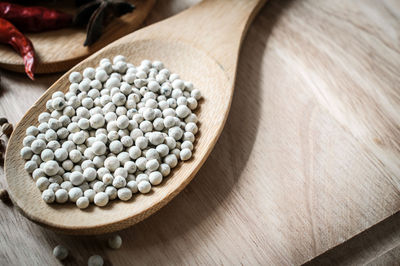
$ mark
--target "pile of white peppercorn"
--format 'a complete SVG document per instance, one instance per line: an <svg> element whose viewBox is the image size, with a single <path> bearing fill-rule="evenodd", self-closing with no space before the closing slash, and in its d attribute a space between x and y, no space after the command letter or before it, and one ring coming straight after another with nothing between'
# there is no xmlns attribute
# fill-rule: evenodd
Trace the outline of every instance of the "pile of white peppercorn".
<svg viewBox="0 0 400 266"><path fill-rule="evenodd" d="M158 185L178 163L179 158L182 162L191 158L195 136L198 131L196 114L191 112L197 108L201 95L199 90L194 88L192 83L181 80L178 74L172 73L159 61L143 60L138 67L126 62L125 56L118 55L111 61L105 58L100 61L99 68L85 68L83 73L73 72L69 75L70 87L67 93L56 91L46 105L47 111L40 114L38 118L39 126L28 126L21 151L21 155L26 161L25 168L32 176L42 194L43 200L48 203L58 203L75 202L79 208L87 208L92 201L98 206L106 206L109 201L118 198L124 201L131 199L133 193L148 193L153 185Z"/></svg>

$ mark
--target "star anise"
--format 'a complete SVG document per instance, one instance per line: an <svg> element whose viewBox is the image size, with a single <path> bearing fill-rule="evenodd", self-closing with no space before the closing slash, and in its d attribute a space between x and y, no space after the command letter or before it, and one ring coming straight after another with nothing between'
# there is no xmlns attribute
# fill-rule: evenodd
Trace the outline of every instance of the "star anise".
<svg viewBox="0 0 400 266"><path fill-rule="evenodd" d="M115 17L119 17L127 13L132 12L135 7L134 5L125 1L121 0L76 0L76 3L79 7L76 16L74 17L74 21L75 25L82 26L87 25L87 35L83 46L88 46L92 44L99 39L103 31L105 25Z"/></svg>

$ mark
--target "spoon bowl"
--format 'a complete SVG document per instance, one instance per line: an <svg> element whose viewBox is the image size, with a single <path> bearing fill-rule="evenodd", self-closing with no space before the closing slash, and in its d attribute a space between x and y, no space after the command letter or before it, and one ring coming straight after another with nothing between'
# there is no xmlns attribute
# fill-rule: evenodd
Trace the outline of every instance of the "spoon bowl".
<svg viewBox="0 0 400 266"><path fill-rule="evenodd" d="M236 32L236 37L232 40L234 48L229 60L223 56L219 57L212 52L203 42L195 43L189 43L187 38L175 37L173 25L181 25L184 17L192 18L196 15L215 8L215 3L226 4L224 0L218 1L207 1L177 16L129 35L106 47L74 67L51 86L28 111L18 124L10 139L6 153L5 170L10 196L15 206L27 217L35 222L60 232L72 234L97 234L111 232L125 228L142 220L155 212L166 204L184 188L193 178L210 153L222 130L229 111L233 93L233 87L237 58L242 34L246 29L248 20L263 1L247 1L253 5L244 4L248 8L242 22L243 28ZM40 113L46 110L45 105L55 91L67 92L69 85L68 76L73 71L80 71L89 66L97 66L101 58L112 58L120 53L127 57L127 61L137 66L143 59L160 60L174 73L178 73L182 79L193 82L196 88L200 89L203 97L196 112L199 119L199 130L194 147L193 157L189 161L181 162L161 184L152 188L151 192L144 195L136 194L127 202L116 200L111 202L105 207L99 207L92 205L84 210L80 210L73 203L63 204L46 204L41 198L41 194L31 176L24 169L25 161L20 157L20 152L27 127L38 124L37 118ZM161 34L156 34L167 28L171 29ZM237 1L238 5L242 7L243 2ZM213 44L223 44L223 42Z"/></svg>

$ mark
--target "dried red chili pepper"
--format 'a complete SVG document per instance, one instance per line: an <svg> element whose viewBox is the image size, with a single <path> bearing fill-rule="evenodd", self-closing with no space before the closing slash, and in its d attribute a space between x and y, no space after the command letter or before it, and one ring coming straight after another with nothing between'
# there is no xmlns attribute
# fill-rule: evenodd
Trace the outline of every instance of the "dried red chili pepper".
<svg viewBox="0 0 400 266"><path fill-rule="evenodd" d="M12 45L15 50L18 51L23 58L25 67L25 71L29 78L34 79L34 74L33 74L35 63L34 59L35 55L33 46L30 40L24 35L12 24L8 21L4 19L0 18L0 43L7 43Z"/></svg>
<svg viewBox="0 0 400 266"><path fill-rule="evenodd" d="M48 30L52 30L61 28L72 25L72 15L66 14L66 13L43 7L38 7L34 6L30 7L20 6L22 5L13 4L5 2L0 2L0 17L5 19L13 23L16 27L22 31L34 32L38 32Z"/></svg>

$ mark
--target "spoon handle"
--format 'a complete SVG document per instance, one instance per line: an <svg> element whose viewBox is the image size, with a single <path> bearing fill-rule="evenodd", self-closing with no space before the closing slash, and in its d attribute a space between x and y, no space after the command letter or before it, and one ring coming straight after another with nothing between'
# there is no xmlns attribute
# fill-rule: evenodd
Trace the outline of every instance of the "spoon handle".
<svg viewBox="0 0 400 266"><path fill-rule="evenodd" d="M236 67L240 45L250 23L266 1L267 0L204 0L195 6L173 17L164 23L173 28L178 38L191 43L195 46L204 50L217 60L220 65L228 75L234 75Z"/></svg>
<svg viewBox="0 0 400 266"><path fill-rule="evenodd" d="M260 9L267 0L203 0L202 2L170 18L147 27L135 33L130 34L114 43L115 44L122 42L130 42L134 39L141 38L158 39L176 41L181 41L189 44L204 51L217 61L219 65L224 71L231 82L234 81L239 51L242 39L250 23Z"/></svg>

